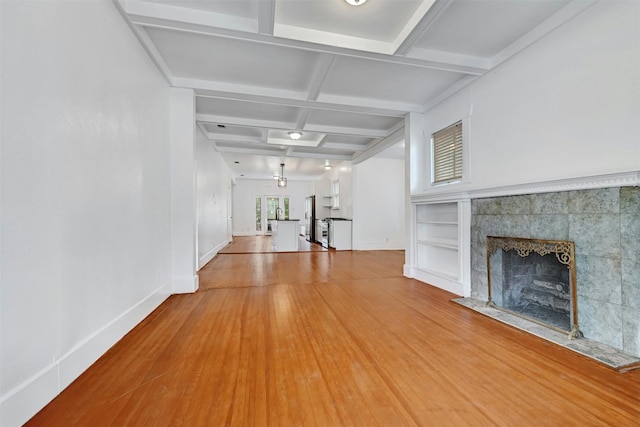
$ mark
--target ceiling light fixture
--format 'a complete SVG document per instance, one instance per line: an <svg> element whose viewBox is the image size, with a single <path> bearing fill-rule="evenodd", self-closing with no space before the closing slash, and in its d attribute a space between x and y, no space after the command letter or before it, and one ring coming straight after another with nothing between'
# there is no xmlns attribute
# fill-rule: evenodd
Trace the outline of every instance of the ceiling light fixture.
<svg viewBox="0 0 640 427"><path fill-rule="evenodd" d="M326 160L324 165L324 169L327 170L328 170L332 169L332 165L329 162L329 160Z"/></svg>
<svg viewBox="0 0 640 427"><path fill-rule="evenodd" d="M365 0L345 0L347 3L353 6L359 6L365 3L367 1Z"/></svg>
<svg viewBox="0 0 640 427"><path fill-rule="evenodd" d="M299 140L303 134L299 131L289 131L288 134L292 140Z"/></svg>
<svg viewBox="0 0 640 427"><path fill-rule="evenodd" d="M287 178L284 177L284 168L285 164L283 163L280 164L281 168L281 173L279 178L278 179L278 187L284 188L287 187Z"/></svg>
<svg viewBox="0 0 640 427"><path fill-rule="evenodd" d="M277 172L279 171L275 171L273 175L274 180L275 179L279 179L280 177L279 173Z"/></svg>

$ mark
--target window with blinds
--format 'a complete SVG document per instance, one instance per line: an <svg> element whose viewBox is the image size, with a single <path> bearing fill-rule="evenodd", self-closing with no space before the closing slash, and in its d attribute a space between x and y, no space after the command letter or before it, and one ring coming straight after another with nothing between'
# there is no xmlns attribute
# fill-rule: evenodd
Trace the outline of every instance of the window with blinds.
<svg viewBox="0 0 640 427"><path fill-rule="evenodd" d="M437 132L432 135L432 180L434 184L439 183L443 183L461 180L463 171L463 158L462 153L463 149L462 126L461 121Z"/></svg>

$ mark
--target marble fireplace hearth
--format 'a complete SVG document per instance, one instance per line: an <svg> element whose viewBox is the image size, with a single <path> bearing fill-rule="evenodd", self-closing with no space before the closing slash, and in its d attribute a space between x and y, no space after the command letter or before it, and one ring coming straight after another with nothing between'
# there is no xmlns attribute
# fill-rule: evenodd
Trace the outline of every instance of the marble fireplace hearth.
<svg viewBox="0 0 640 427"><path fill-rule="evenodd" d="M459 299L459 303L533 333L589 356L595 352L604 356L595 358L617 369L622 369L640 366L640 249L640 187L631 186L482 198L471 200L471 297ZM575 302L584 339L569 339L566 334L534 323L528 327L526 319L510 319L511 314L485 306L489 296L487 258L487 235L542 240L570 241L575 243ZM560 335L556 341L554 334Z"/></svg>
<svg viewBox="0 0 640 427"><path fill-rule="evenodd" d="M607 366L620 372L625 372L640 368L640 358L631 355L605 344L585 338L575 339L569 339L567 334L530 321L523 318L493 307L482 301L472 298L460 298L452 300L465 307L492 318L508 325L529 333L595 360Z"/></svg>

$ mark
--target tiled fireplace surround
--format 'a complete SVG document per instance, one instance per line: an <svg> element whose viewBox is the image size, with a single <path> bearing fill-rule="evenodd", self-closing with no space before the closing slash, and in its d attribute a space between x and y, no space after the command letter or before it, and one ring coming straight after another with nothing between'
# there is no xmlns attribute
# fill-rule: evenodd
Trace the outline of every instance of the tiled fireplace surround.
<svg viewBox="0 0 640 427"><path fill-rule="evenodd" d="M640 188L634 186L557 192L476 199L472 200L471 237L471 298L487 300L486 235L549 240L567 240L575 242L577 293L579 326L585 337L604 343L636 356L640 356Z"/></svg>

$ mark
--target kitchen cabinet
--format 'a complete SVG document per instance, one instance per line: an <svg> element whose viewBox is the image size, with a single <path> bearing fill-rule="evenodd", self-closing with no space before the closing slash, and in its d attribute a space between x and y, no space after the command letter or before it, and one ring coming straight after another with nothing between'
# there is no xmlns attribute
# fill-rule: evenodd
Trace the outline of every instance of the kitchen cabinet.
<svg viewBox="0 0 640 427"><path fill-rule="evenodd" d="M315 221L315 238L317 243L322 243L323 233L323 221L319 219Z"/></svg>
<svg viewBox="0 0 640 427"><path fill-rule="evenodd" d="M271 220L272 234L272 250L276 252L291 252L299 250L299 241L298 237L299 227L299 220Z"/></svg>
<svg viewBox="0 0 640 427"><path fill-rule="evenodd" d="M331 219L329 222L329 246L337 250L352 250L352 221L344 219Z"/></svg>

